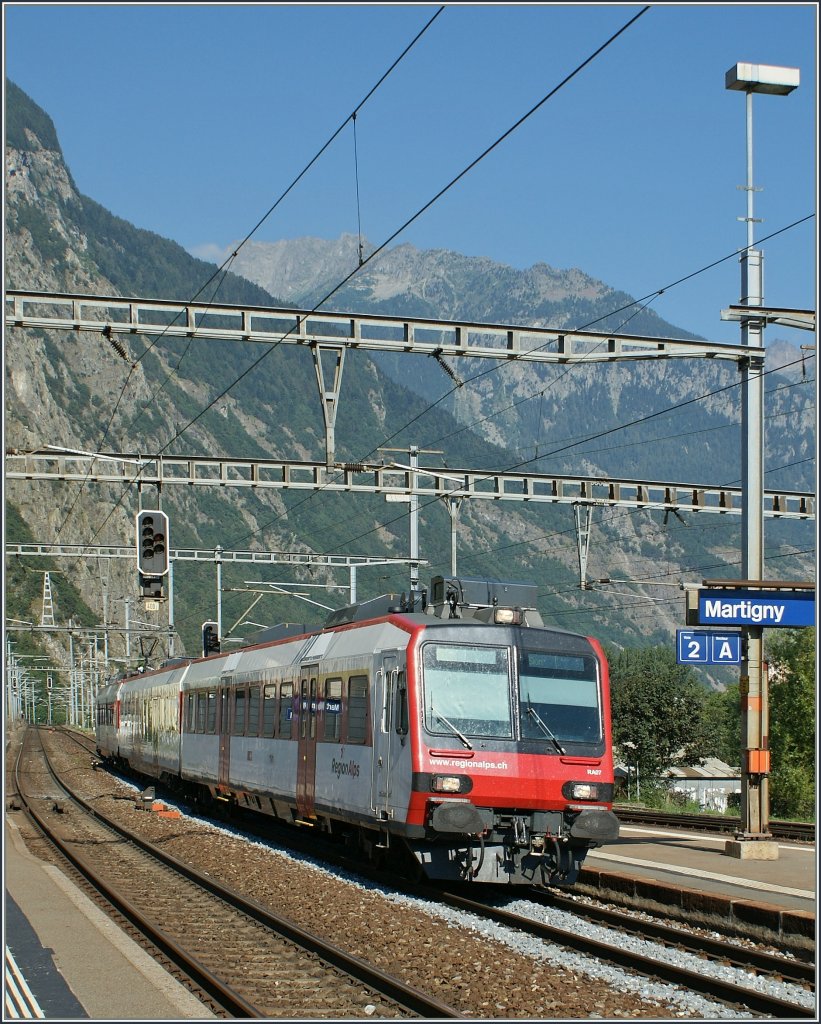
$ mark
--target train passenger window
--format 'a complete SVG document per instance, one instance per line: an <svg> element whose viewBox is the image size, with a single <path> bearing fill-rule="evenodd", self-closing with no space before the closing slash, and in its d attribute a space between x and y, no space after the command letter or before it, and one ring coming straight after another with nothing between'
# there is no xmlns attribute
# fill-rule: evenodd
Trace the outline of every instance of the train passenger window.
<svg viewBox="0 0 821 1024"><path fill-rule="evenodd" d="M308 684L307 680L302 680L300 685L299 730L299 735L301 739L305 739L307 735L308 703Z"/></svg>
<svg viewBox="0 0 821 1024"><path fill-rule="evenodd" d="M263 735L266 737L273 737L275 728L276 718L276 686L273 684L264 685L263 694Z"/></svg>
<svg viewBox="0 0 821 1024"><path fill-rule="evenodd" d="M365 743L367 736L368 690L368 676L359 675L350 677L348 687L347 743Z"/></svg>
<svg viewBox="0 0 821 1024"><path fill-rule="evenodd" d="M216 730L217 699L215 691L211 690L207 694L206 730L207 734L214 734Z"/></svg>
<svg viewBox="0 0 821 1024"><path fill-rule="evenodd" d="M316 738L316 721L318 709L318 699L317 681L315 677L310 680L310 695L309 718L309 736L312 740Z"/></svg>
<svg viewBox="0 0 821 1024"><path fill-rule="evenodd" d="M294 684L290 682L281 683L280 692L279 737L290 739L292 735L293 707Z"/></svg>
<svg viewBox="0 0 821 1024"><path fill-rule="evenodd" d="M234 717L234 722L233 735L241 736L245 734L246 718L246 691L244 690L237 690L235 694Z"/></svg>
<svg viewBox="0 0 821 1024"><path fill-rule="evenodd" d="M249 691L248 708L248 720L246 734L250 736L257 736L259 732L260 696L260 686L252 686Z"/></svg>
<svg viewBox="0 0 821 1024"><path fill-rule="evenodd" d="M338 741L341 735L342 679L330 679L325 681L324 719L323 740Z"/></svg>
<svg viewBox="0 0 821 1024"><path fill-rule="evenodd" d="M206 694L203 692L197 692L197 717L194 731L198 733L204 733L206 722Z"/></svg>

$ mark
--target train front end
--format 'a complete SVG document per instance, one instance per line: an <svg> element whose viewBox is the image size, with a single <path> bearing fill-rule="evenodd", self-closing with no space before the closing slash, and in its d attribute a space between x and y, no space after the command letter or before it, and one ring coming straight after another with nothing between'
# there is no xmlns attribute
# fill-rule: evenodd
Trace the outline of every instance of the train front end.
<svg viewBox="0 0 821 1024"><path fill-rule="evenodd" d="M618 838L618 821L612 811L613 777L607 661L597 640L544 626L530 604L535 603L535 586L437 578L433 582L435 617L418 633L409 658L409 675L418 689L414 706L420 709L409 822L415 825L407 842L427 878L490 883L573 885L588 850Z"/></svg>

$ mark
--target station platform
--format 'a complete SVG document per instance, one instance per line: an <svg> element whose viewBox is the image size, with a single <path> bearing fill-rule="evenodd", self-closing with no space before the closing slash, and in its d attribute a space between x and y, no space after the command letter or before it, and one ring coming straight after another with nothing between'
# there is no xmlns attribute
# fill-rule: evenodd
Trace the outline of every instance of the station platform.
<svg viewBox="0 0 821 1024"><path fill-rule="evenodd" d="M604 894L608 889L667 904L679 904L685 912L755 924L763 930L812 938L815 933L817 863L815 846L777 842L778 858L774 860L739 859L724 852L729 836L703 834L685 830L621 824L619 840L589 852L580 876L581 885Z"/></svg>
<svg viewBox="0 0 821 1024"><path fill-rule="evenodd" d="M27 849L12 815L4 815L4 940L6 951L4 971L4 1019L99 1020L148 1020L213 1019L213 1014L183 986L178 983L67 879L59 869L38 859Z"/></svg>

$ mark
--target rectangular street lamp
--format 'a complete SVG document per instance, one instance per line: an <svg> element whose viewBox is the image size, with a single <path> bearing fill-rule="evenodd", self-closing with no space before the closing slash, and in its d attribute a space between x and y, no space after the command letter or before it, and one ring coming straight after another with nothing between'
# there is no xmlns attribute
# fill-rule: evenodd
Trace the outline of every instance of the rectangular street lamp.
<svg viewBox="0 0 821 1024"><path fill-rule="evenodd" d="M725 77L725 85L727 89L747 92L751 91L779 95L787 95L800 85L800 71L796 68L783 67L745 63L738 63L727 71Z"/></svg>

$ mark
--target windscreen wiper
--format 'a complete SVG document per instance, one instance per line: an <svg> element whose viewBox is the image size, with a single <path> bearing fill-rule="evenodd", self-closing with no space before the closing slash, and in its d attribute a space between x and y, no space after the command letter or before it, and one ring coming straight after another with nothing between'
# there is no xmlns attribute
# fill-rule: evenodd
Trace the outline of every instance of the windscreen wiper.
<svg viewBox="0 0 821 1024"><path fill-rule="evenodd" d="M444 724L449 727L467 748L472 750L473 748L471 744L463 734L446 718L437 712L434 712L435 717Z"/></svg>
<svg viewBox="0 0 821 1024"><path fill-rule="evenodd" d="M527 713L532 716L548 738L552 741L560 754L566 755L566 749L561 745L556 737L546 724L542 720L532 706L528 696L528 702Z"/></svg>

